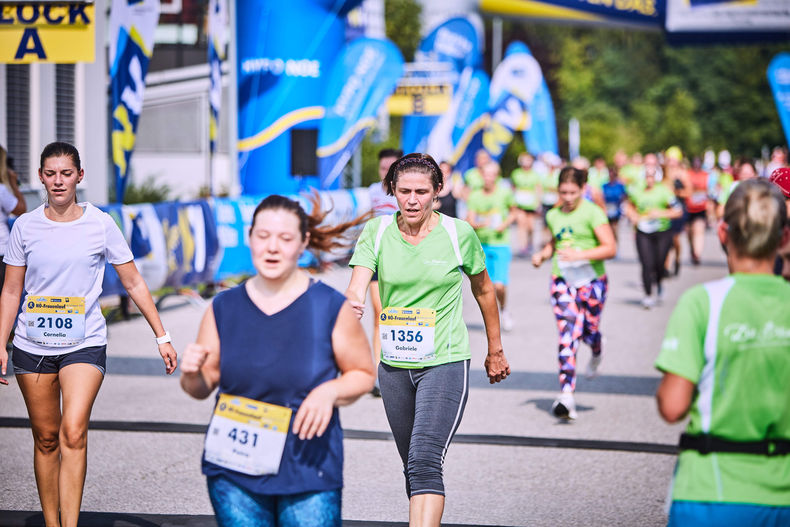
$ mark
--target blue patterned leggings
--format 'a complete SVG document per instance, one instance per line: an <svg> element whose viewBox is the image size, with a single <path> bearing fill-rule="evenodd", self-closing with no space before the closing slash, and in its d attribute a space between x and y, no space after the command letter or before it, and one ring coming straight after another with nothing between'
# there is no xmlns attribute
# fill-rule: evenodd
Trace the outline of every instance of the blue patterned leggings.
<svg viewBox="0 0 790 527"><path fill-rule="evenodd" d="M574 392L576 381L576 356L581 339L591 347L593 355L599 355L601 351L600 317L606 298L608 283L605 275L593 280L590 284L577 288L568 285L562 277L552 276L551 300L559 332L559 379L562 391Z"/></svg>
<svg viewBox="0 0 790 527"><path fill-rule="evenodd" d="M218 527L341 527L341 490L337 490L273 496L254 494L241 488L225 478L220 476L207 478L209 496L214 509Z"/></svg>

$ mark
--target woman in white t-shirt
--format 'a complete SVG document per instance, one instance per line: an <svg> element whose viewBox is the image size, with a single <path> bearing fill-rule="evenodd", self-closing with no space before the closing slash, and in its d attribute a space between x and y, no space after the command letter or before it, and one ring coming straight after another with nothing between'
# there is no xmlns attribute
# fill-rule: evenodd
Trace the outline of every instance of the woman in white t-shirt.
<svg viewBox="0 0 790 527"><path fill-rule="evenodd" d="M47 203L17 219L12 229L4 260L7 265L4 287L0 296L0 342L6 342L16 318L13 352L14 370L28 410L34 441L34 470L44 518L47 525L77 525L87 463L87 431L92 406L104 376L106 360L106 325L98 303L106 261L114 266L124 287L152 328L168 375L175 371L177 358L146 285L135 266L131 252L113 219L89 203L76 203L76 187L84 175L77 150L71 144L56 142L44 147L38 174L47 192ZM0 370L6 375L8 353L3 345L0 349ZM27 293L20 311L20 298L23 290Z"/></svg>
<svg viewBox="0 0 790 527"><path fill-rule="evenodd" d="M18 182L16 176L10 169L6 150L0 145L0 260L5 253L10 231L8 224L8 218L11 214L17 216L26 212L26 202L18 187ZM0 261L0 289L1 291L5 270L5 263Z"/></svg>

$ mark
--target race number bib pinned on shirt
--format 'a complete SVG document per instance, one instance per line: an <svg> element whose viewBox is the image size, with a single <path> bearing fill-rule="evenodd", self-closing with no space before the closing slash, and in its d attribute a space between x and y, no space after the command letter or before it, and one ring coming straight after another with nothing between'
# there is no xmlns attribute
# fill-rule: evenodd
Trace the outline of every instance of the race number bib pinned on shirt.
<svg viewBox="0 0 790 527"><path fill-rule="evenodd" d="M56 347L72 346L81 343L85 338L85 297L64 297L28 296L25 302L26 335L28 339L40 345Z"/></svg>
<svg viewBox="0 0 790 527"><path fill-rule="evenodd" d="M558 260L558 266L566 283L576 288L579 288L587 285L597 278L597 274L591 264L589 260L584 260L568 261Z"/></svg>
<svg viewBox="0 0 790 527"><path fill-rule="evenodd" d="M558 193L553 191L544 191L542 195L542 203L548 205L553 205L557 203L558 199Z"/></svg>
<svg viewBox="0 0 790 527"><path fill-rule="evenodd" d="M274 475L278 473L289 428L292 409L261 402L252 399L225 394L220 394L207 434L205 444L205 459L209 462L239 472L250 475Z"/></svg>
<svg viewBox="0 0 790 527"><path fill-rule="evenodd" d="M431 309L388 307L382 311L380 318L380 337L383 356L385 360L408 362L423 362L435 359L435 351L434 346L436 311Z"/></svg>
<svg viewBox="0 0 790 527"><path fill-rule="evenodd" d="M697 191L692 194L691 198L691 202L695 204L702 204L706 202L708 198L708 196L707 192L703 191Z"/></svg>
<svg viewBox="0 0 790 527"><path fill-rule="evenodd" d="M661 226L660 220L656 218L652 218L650 219L643 219L638 222L637 227L638 230L644 233L649 234L657 232Z"/></svg>
<svg viewBox="0 0 790 527"><path fill-rule="evenodd" d="M514 194L514 198L516 203L519 207L526 208L532 208L536 206L536 197L534 192L527 190L517 190Z"/></svg>

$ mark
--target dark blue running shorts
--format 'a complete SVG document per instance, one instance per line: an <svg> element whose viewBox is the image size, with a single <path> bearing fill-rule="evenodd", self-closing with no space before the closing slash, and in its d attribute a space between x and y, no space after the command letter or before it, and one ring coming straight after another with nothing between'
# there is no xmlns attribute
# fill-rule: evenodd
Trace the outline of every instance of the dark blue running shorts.
<svg viewBox="0 0 790 527"><path fill-rule="evenodd" d="M77 363L86 363L95 367L104 375L106 371L106 345L83 348L72 352L53 356L43 356L30 353L13 346L12 360L15 374L43 373L48 374L57 373L65 366Z"/></svg>

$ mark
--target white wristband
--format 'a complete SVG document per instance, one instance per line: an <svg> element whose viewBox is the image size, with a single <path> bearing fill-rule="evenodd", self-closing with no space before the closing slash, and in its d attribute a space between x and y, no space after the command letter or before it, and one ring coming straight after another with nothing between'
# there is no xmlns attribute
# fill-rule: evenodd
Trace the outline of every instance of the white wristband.
<svg viewBox="0 0 790 527"><path fill-rule="evenodd" d="M159 345L171 342L171 338L170 333L166 331L164 335L160 337L156 337L155 339L157 344Z"/></svg>

